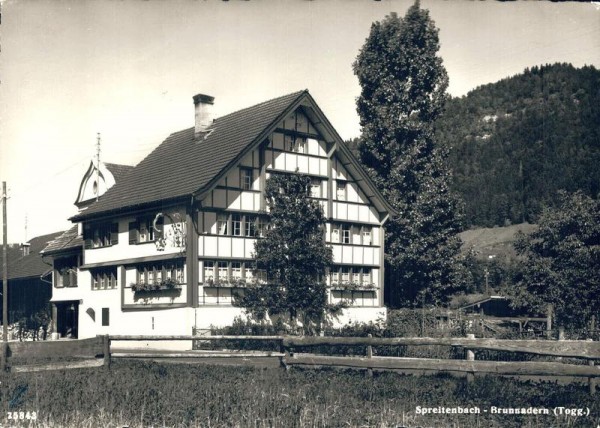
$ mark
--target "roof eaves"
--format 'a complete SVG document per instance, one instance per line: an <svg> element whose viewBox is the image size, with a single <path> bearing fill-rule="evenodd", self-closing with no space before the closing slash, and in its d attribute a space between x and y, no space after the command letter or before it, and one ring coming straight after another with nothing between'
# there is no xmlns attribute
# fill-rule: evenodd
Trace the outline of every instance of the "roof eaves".
<svg viewBox="0 0 600 428"><path fill-rule="evenodd" d="M115 215L134 214L138 212L146 210L157 205L161 205L163 207L177 204L185 201L192 195L186 194L170 198L151 201L138 204L121 207L98 212L92 213L86 215L85 211L69 218L68 220L75 223L90 219L99 220L114 217Z"/></svg>

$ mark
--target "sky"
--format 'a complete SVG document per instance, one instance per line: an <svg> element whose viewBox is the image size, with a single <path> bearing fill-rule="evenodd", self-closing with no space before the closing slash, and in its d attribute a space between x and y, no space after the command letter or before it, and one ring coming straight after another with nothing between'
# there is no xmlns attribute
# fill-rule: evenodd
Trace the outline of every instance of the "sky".
<svg viewBox="0 0 600 428"><path fill-rule="evenodd" d="M101 161L136 165L171 133L193 126L194 118L192 96L200 92L215 97L215 117L298 90L307 88L344 140L361 135L355 102L361 90L351 67L373 24L393 11L403 16L413 1L393 0L262 0L236 1L200 0L172 1L0 0L0 181L8 182L8 241L16 243L71 227L68 218L76 213L74 204L82 177L95 154L96 134L101 133ZM421 1L421 7L427 9L439 30L441 56L450 78L449 94L460 97L479 86L522 72L528 66L559 62L600 67L600 3Z"/></svg>

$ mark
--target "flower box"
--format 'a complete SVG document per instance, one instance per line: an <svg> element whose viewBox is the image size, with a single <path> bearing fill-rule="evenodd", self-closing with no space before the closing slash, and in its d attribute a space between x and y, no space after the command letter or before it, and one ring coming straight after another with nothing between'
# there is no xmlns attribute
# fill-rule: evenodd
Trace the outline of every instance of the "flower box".
<svg viewBox="0 0 600 428"><path fill-rule="evenodd" d="M361 283L353 282L347 281L349 282L333 283L330 286L331 290L340 291L365 291L374 290L376 287L374 283Z"/></svg>

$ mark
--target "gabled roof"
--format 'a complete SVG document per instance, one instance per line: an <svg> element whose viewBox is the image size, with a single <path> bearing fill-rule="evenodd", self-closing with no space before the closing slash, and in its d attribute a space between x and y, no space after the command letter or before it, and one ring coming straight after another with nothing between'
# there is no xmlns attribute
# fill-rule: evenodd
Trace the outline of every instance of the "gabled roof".
<svg viewBox="0 0 600 428"><path fill-rule="evenodd" d="M252 143L257 136L277 119L288 107L306 91L300 91L281 97L215 119L211 127L212 131L198 141L194 137L194 127L170 135L167 139L136 166L123 180L118 182L85 211L71 218L76 221L109 211L142 206L161 201L172 200L189 196L204 186L228 164L245 147Z"/></svg>
<svg viewBox="0 0 600 428"><path fill-rule="evenodd" d="M64 232L53 233L33 238L28 242L30 245L28 255L22 256L20 251L13 251L9 253L8 262L8 280L14 279L32 277L38 277L48 272L52 267L43 261L41 252L49 242L60 236ZM2 268L0 265L0 283L2 279Z"/></svg>
<svg viewBox="0 0 600 428"><path fill-rule="evenodd" d="M207 132L199 138L195 138L194 127L172 134L120 181L119 181L86 210L74 216L71 220L78 221L115 212L124 212L151 206L156 204L187 200L192 197L202 195L216 185L219 179L247 153L263 141L282 119L302 103L310 107L319 118L318 122L327 128L322 130L329 135L331 142L337 142L344 156L349 153L342 140L322 113L306 89L305 90L292 93L215 119ZM362 168L358 167L358 174L362 184L369 188L368 197L377 197L379 206L392 211L389 205L377 190ZM357 163L350 154L347 161L356 168Z"/></svg>
<svg viewBox="0 0 600 428"><path fill-rule="evenodd" d="M48 255L72 249L83 248L83 240L82 236L78 234L78 227L79 226L75 225L69 229L58 236L53 240L49 242L42 252L43 255Z"/></svg>

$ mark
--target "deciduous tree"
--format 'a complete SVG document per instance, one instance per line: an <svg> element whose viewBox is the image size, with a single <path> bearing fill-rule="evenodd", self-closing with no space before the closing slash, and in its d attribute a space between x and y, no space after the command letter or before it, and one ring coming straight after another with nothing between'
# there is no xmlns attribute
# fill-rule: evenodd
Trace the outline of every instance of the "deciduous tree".
<svg viewBox="0 0 600 428"><path fill-rule="evenodd" d="M325 218L321 207L317 201L310 198L310 178L299 174L272 175L267 181L265 196L268 209L269 226L264 233L264 238L257 240L255 248L256 269L267 271L267 282L251 284L237 300L237 304L246 308L258 320L265 319L267 315L288 315L294 323L300 320L306 333L319 329L329 309L336 309L328 304L325 279L327 268L332 264L332 249L325 244L324 233Z"/></svg>
<svg viewBox="0 0 600 428"><path fill-rule="evenodd" d="M458 213L459 203L449 189L450 174L446 164L447 150L435 144L433 131L435 122L443 110L447 97L448 76L437 53L439 48L438 31L426 10L421 9L417 0L402 19L394 13L373 24L369 35L354 64L354 69L362 89L357 105L362 131L360 150L361 160L386 197L399 214L388 222L386 232L386 260L390 268L387 273L391 287L391 305L410 301L440 302L447 295L452 284L453 272L460 245L457 235L461 226Z"/></svg>
<svg viewBox="0 0 600 428"><path fill-rule="evenodd" d="M571 194L559 192L560 205L555 208L546 208L539 219L539 229L529 235L520 234L515 244L516 251L526 258L523 264L523 276L513 291L514 303L542 314L549 303L553 305L557 322L567 327L579 328L585 327L593 315L597 316L600 312L600 202L584 195L581 191Z"/></svg>

